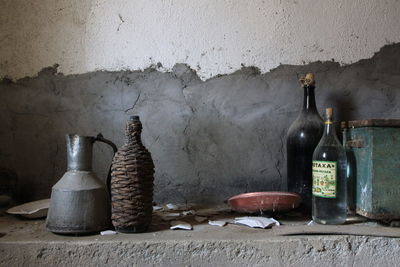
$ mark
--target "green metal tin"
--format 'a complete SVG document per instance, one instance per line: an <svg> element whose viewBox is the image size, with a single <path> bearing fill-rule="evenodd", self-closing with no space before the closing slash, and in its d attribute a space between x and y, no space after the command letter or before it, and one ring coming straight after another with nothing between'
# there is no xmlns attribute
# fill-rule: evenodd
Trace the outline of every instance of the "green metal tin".
<svg viewBox="0 0 400 267"><path fill-rule="evenodd" d="M350 166L356 177L356 213L372 219L378 219L387 220L400 219L400 206L398 202L400 197L400 120L367 120L365 121L350 121L348 125L346 146L354 155L355 162L354 166Z"/></svg>

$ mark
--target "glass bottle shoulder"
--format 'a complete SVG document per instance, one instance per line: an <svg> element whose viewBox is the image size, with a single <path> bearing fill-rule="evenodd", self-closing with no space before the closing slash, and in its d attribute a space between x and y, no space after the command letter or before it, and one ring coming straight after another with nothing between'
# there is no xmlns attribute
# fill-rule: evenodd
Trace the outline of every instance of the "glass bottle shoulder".
<svg viewBox="0 0 400 267"><path fill-rule="evenodd" d="M346 152L342 145L340 143L336 136L326 136L325 134L317 146L313 154L313 160L326 160L328 161L333 160L346 161Z"/></svg>
<svg viewBox="0 0 400 267"><path fill-rule="evenodd" d="M295 139L300 140L308 138L312 138L312 139L316 138L320 139L322 135L324 127L322 118L320 116L317 112L303 111L291 125L289 128L287 136L288 139Z"/></svg>

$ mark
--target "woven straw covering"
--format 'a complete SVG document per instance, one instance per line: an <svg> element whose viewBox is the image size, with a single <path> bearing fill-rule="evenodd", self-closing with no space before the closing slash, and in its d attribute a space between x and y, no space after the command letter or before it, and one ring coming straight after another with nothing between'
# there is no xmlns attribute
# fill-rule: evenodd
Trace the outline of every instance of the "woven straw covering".
<svg viewBox="0 0 400 267"><path fill-rule="evenodd" d="M127 124L126 131L127 143L121 147L115 155L112 162L111 183L112 215L112 222L117 231L134 232L140 232L145 231L151 222L152 212L153 187L154 175L154 166L151 155L143 145L140 138L142 127L139 117L133 116Z"/></svg>

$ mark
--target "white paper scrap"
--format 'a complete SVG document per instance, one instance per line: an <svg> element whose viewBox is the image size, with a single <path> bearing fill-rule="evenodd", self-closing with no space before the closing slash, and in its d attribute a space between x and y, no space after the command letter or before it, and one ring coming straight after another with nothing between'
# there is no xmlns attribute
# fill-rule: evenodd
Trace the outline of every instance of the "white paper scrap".
<svg viewBox="0 0 400 267"><path fill-rule="evenodd" d="M200 223L206 221L208 218L207 217L199 216L195 216L195 221Z"/></svg>
<svg viewBox="0 0 400 267"><path fill-rule="evenodd" d="M103 236L108 235L113 235L117 234L117 232L112 230L104 230L106 231L102 231L99 233Z"/></svg>
<svg viewBox="0 0 400 267"><path fill-rule="evenodd" d="M243 217L235 218L235 224L241 224L254 228L264 228L264 229L272 226L273 225L279 226L280 224L279 222L272 218L261 217L251 216L245 216L247 217Z"/></svg>
<svg viewBox="0 0 400 267"><path fill-rule="evenodd" d="M178 208L178 206L170 203L165 205L167 206L166 207L170 210L177 210Z"/></svg>
<svg viewBox="0 0 400 267"><path fill-rule="evenodd" d="M181 229L184 230L191 230L193 229L191 224L188 223L183 221L173 221L172 220L170 229L173 230Z"/></svg>
<svg viewBox="0 0 400 267"><path fill-rule="evenodd" d="M228 223L225 221L217 221L219 220L211 221L211 220L208 222L209 224L210 225L222 227L226 225Z"/></svg>
<svg viewBox="0 0 400 267"><path fill-rule="evenodd" d="M163 209L163 207L159 206L153 206L153 211L158 211Z"/></svg>
<svg viewBox="0 0 400 267"><path fill-rule="evenodd" d="M187 210L189 211L184 211L183 210L182 215L186 216L190 215L194 215L197 213L193 210Z"/></svg>

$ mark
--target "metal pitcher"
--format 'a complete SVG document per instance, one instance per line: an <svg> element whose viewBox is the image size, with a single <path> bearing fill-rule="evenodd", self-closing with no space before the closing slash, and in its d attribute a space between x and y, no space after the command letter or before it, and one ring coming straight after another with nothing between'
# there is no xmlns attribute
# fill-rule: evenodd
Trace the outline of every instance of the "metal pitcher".
<svg viewBox="0 0 400 267"><path fill-rule="evenodd" d="M79 234L97 232L109 228L111 224L110 217L110 197L106 184L101 181L92 171L92 152L93 144L97 141L109 144L113 149L115 154L117 147L110 141L103 138L100 133L97 137L87 136L81 136L74 134L69 134L66 136L67 146L67 153L68 167L67 171L57 183L52 188L50 204L47 218L46 227L49 231L56 233L69 234ZM106 180L109 184L110 173Z"/></svg>

